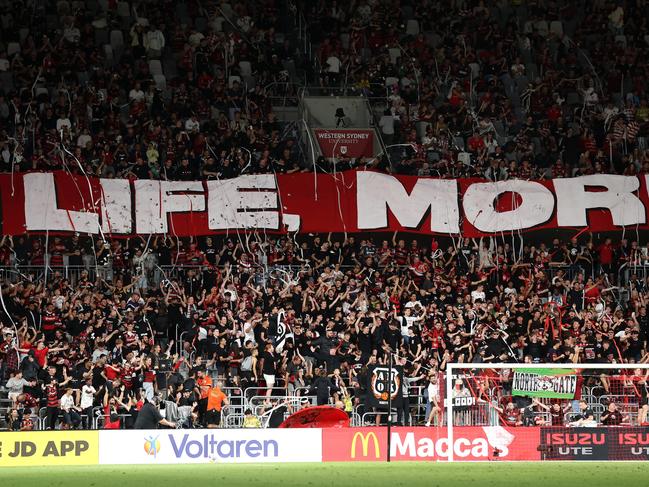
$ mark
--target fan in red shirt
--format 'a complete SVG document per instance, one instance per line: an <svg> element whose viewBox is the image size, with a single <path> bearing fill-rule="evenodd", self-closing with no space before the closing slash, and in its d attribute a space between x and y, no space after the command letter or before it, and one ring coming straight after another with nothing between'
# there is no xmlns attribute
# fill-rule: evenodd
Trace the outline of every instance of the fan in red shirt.
<svg viewBox="0 0 649 487"><path fill-rule="evenodd" d="M419 256L414 256L412 263L409 269L413 277L413 279L417 285L420 285L422 281L424 276L429 269L427 264L420 260Z"/></svg>
<svg viewBox="0 0 649 487"><path fill-rule="evenodd" d="M474 133L468 140L468 148L470 152L475 153L479 153L485 149L485 144L483 138L478 135L480 134Z"/></svg>
<svg viewBox="0 0 649 487"><path fill-rule="evenodd" d="M408 258L408 250L405 246L405 240L399 240L398 244L394 250L395 261L397 265L402 266L407 264Z"/></svg>
<svg viewBox="0 0 649 487"><path fill-rule="evenodd" d="M55 379L52 379L45 389L45 393L47 402L47 428L51 430L55 429L56 423L59 413L59 393L57 383Z"/></svg>
<svg viewBox="0 0 649 487"><path fill-rule="evenodd" d="M55 237L53 243L50 247L50 256L49 265L52 267L63 267L63 256L66 251L66 246L62 241L60 237Z"/></svg>
<svg viewBox="0 0 649 487"><path fill-rule="evenodd" d="M610 238L606 238L605 242L600 245L597 249L599 258L599 262L602 268L602 270L608 274L612 271L612 265L614 257L614 249Z"/></svg>
<svg viewBox="0 0 649 487"><path fill-rule="evenodd" d="M520 426L523 424L522 417L520 409L514 407L514 403L510 401L502 412L503 418L506 425L511 426Z"/></svg>

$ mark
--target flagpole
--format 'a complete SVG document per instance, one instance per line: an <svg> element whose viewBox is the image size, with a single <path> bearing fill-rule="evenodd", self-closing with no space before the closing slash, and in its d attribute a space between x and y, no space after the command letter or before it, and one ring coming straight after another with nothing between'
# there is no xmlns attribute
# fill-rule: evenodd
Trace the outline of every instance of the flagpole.
<svg viewBox="0 0 649 487"><path fill-rule="evenodd" d="M392 379L393 361L393 357L392 352L390 349L389 357L388 382L388 408L387 431L387 462L389 463L391 460L391 430L392 422L391 417L392 395L391 390L393 378Z"/></svg>

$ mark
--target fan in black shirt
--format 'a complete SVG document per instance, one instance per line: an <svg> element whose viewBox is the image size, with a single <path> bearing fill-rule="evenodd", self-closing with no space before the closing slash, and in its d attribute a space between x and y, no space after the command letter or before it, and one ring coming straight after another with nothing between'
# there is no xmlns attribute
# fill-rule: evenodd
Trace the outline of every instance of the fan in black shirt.
<svg viewBox="0 0 649 487"><path fill-rule="evenodd" d="M152 401L153 402L148 401L145 403L138 413L134 427L136 429L156 429L160 425L166 426L172 428L176 427L175 423L168 421L162 417L158 408L159 400L156 396Z"/></svg>
<svg viewBox="0 0 649 487"><path fill-rule="evenodd" d="M617 404L610 402L607 410L600 418L602 423L607 426L616 426L620 425L623 421L628 421L628 417L623 416L621 412L617 408Z"/></svg>

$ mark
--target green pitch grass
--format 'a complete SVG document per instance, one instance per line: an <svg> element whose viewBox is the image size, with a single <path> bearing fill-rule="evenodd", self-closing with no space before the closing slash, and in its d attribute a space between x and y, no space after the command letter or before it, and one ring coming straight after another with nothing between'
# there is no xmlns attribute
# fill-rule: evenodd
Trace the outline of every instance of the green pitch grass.
<svg viewBox="0 0 649 487"><path fill-rule="evenodd" d="M518 487L539 486L547 487L646 486L649 482L649 462L614 462L474 463L414 463L399 462L390 464L380 463L274 464L227 465L222 464L198 465L52 467L40 468L5 467L0 469L0 487L114 487L157 487L224 486L266 487L270 486L293 487L325 486L340 487L405 486L447 487L452 486Z"/></svg>

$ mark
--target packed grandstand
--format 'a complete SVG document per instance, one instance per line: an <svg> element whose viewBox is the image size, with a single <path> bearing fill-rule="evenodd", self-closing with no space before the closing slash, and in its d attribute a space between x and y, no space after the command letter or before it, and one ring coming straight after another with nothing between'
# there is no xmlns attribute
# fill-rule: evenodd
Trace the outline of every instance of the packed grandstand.
<svg viewBox="0 0 649 487"><path fill-rule="evenodd" d="M366 170L395 176L537 181L546 188L553 180L609 174L643 180L649 169L646 53L649 49L644 2L537 1L301 2L143 2L87 1L29 2L29 8L9 8L21 2L0 1L0 160L4 216L17 188L26 194L30 174L55 172L57 182L82 194L99 180L184 182L228 180L247 175L330 177ZM403 230L362 233L351 221L329 232L229 228L216 232L178 232L164 221L165 232L77 231L70 207L62 222L74 231L14 232L4 217L0 254L2 340L0 346L0 429L134 428L146 403L161 404L170 426L260 427L278 425L288 414L308 405L332 404L348 413L354 427L385 423L387 414L367 404L367 368L393 360L403 371L403 401L396 419L401 425L443 425L444 372L447 363L647 363L649 334L646 220L606 233L582 225L466 235L460 229L434 235ZM583 371L578 380L580 407L564 400L512 397L512 375L502 368L489 378L492 394L480 398L480 380L457 378L455 397L478 397L482 402L459 403L459 425L562 426L585 420L604 425L645 425L648 406L646 371ZM336 150L341 136L320 136L304 113L319 106L310 96L337 100L325 126L364 129L349 139L376 140L376 150ZM344 183L318 190L343 215L340 201ZM361 117L352 99L362 99L368 120L366 129L355 125ZM323 139L315 156L313 139Z"/></svg>

